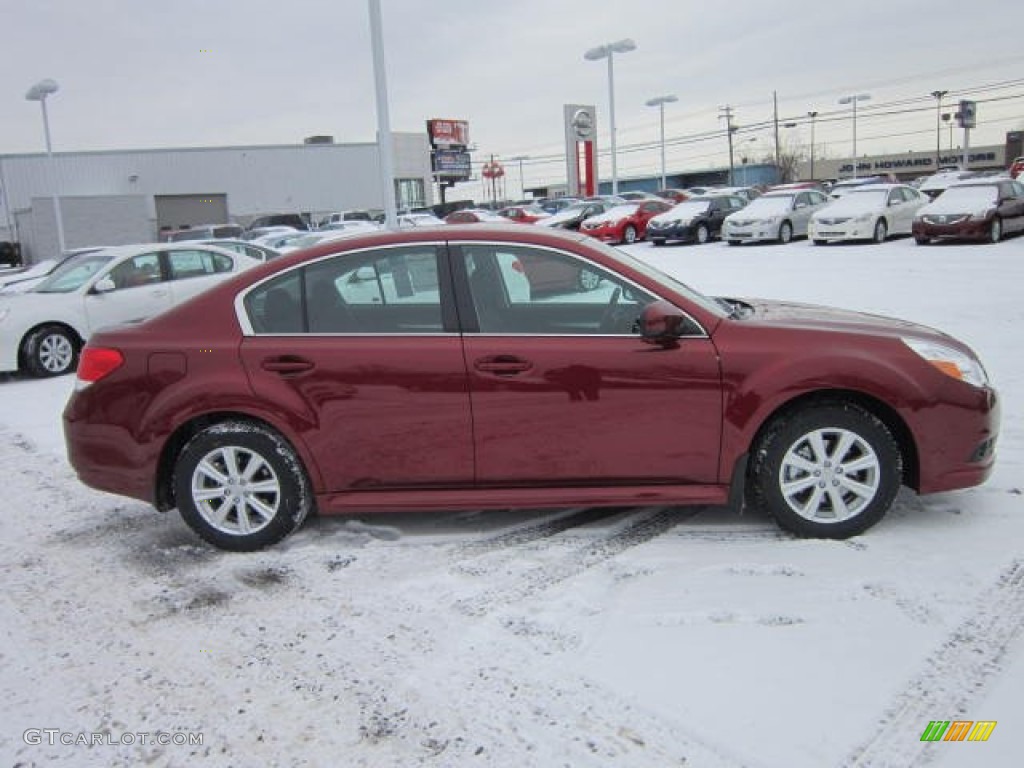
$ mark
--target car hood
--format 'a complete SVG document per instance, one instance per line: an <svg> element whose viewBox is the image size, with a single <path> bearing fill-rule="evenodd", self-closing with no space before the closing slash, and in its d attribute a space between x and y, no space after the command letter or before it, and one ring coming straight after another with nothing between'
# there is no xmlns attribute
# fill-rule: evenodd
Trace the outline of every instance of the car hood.
<svg viewBox="0 0 1024 768"><path fill-rule="evenodd" d="M938 198L919 209L918 216L960 214L981 214L996 208L996 203L993 199L987 201L983 199L973 200L968 200L961 198L947 200L941 194Z"/></svg>
<svg viewBox="0 0 1024 768"><path fill-rule="evenodd" d="M540 220L535 223L544 226L554 226L563 223L579 220L582 216L582 212L578 210L568 212L561 212Z"/></svg>
<svg viewBox="0 0 1024 768"><path fill-rule="evenodd" d="M866 334L897 338L910 335L918 338L939 339L948 344L952 339L936 329L912 322L889 317L824 306L759 299L738 299L742 303L749 305L754 311L743 317L743 321L779 327Z"/></svg>

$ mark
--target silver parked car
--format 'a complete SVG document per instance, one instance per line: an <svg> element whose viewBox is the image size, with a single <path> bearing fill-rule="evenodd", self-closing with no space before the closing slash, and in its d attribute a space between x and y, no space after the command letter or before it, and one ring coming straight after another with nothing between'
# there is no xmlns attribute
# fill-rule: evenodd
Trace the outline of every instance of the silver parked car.
<svg viewBox="0 0 1024 768"><path fill-rule="evenodd" d="M806 237L811 216L831 202L830 198L822 192L811 189L798 190L794 189L767 193L755 199L742 209L727 216L723 224L722 239L733 245L767 240L788 243L795 237Z"/></svg>

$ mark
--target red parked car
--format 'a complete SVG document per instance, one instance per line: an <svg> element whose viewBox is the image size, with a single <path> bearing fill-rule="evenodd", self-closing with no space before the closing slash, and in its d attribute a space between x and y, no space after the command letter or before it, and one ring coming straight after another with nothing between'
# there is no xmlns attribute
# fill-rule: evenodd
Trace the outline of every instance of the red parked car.
<svg viewBox="0 0 1024 768"><path fill-rule="evenodd" d="M502 209L497 212L500 216L504 217L509 220L519 223L533 223L541 219L545 218L552 215L537 205L519 205L517 206L510 206Z"/></svg>
<svg viewBox="0 0 1024 768"><path fill-rule="evenodd" d="M934 329L886 318L800 304L706 297L626 254L584 235L530 227L473 225L368 234L331 242L266 262L147 322L97 332L85 348L63 421L70 461L85 484L178 511L199 536L226 550L255 550L285 538L311 513L676 504L757 505L799 535L840 538L860 533L882 518L902 483L926 494L981 484L992 470L998 425L998 399L979 360L966 345ZM516 265L522 256L595 272L601 284L586 293L538 297L513 287L524 279Z"/></svg>
<svg viewBox="0 0 1024 768"><path fill-rule="evenodd" d="M648 200L642 202L616 206L596 216L584 220L580 227L580 232L610 243L623 243L630 244L644 238L649 220L656 215L670 210L673 206L668 202L661 200Z"/></svg>

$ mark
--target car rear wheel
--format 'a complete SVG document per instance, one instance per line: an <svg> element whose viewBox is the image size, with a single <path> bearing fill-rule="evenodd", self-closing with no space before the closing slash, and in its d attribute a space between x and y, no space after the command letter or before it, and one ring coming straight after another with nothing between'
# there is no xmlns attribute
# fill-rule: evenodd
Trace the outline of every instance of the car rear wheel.
<svg viewBox="0 0 1024 768"><path fill-rule="evenodd" d="M990 225L988 235L988 242L993 243L991 244L998 243L1002 238L1002 223L1000 218L994 217Z"/></svg>
<svg viewBox="0 0 1024 768"><path fill-rule="evenodd" d="M275 432L261 425L246 422L232 421L214 425L200 432L187 443L177 460L174 479L177 506L184 521L201 537L218 548L234 551L253 551L277 543L299 527L313 505L311 488L298 456L287 442Z"/></svg>
<svg viewBox="0 0 1024 768"><path fill-rule="evenodd" d="M708 242L710 238L710 229L704 224L700 224L696 231L696 239L699 244L704 244Z"/></svg>
<svg viewBox="0 0 1024 768"><path fill-rule="evenodd" d="M787 244L792 241L793 231L792 226L790 222L786 221L781 224L778 235L778 241L782 244Z"/></svg>
<svg viewBox="0 0 1024 768"><path fill-rule="evenodd" d="M624 230L623 237L623 242L627 244L631 244L635 243L637 236L637 232L635 227L631 225L627 225Z"/></svg>
<svg viewBox="0 0 1024 768"><path fill-rule="evenodd" d="M882 243L886 240L888 235L887 226L885 219L879 219L876 223L872 239L874 243Z"/></svg>
<svg viewBox="0 0 1024 768"><path fill-rule="evenodd" d="M801 536L841 539L861 533L879 521L890 507L902 481L902 456L893 435L883 422L866 410L852 403L826 402L803 408L778 419L767 427L752 451L751 490L754 502L774 517L780 526Z"/></svg>
<svg viewBox="0 0 1024 768"><path fill-rule="evenodd" d="M74 371L76 367L79 349L78 340L70 330L58 325L45 325L31 332L25 339L22 346L22 354L25 366L31 375L37 377L46 377L62 375Z"/></svg>

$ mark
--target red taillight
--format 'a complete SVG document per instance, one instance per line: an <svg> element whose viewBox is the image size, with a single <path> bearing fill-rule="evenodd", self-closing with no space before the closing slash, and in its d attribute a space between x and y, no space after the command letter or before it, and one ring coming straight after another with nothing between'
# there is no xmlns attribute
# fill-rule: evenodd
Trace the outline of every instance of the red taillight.
<svg viewBox="0 0 1024 768"><path fill-rule="evenodd" d="M86 346L82 352L77 371L77 377L80 382L87 383L93 383L105 377L121 366L124 362L124 357L118 349Z"/></svg>

